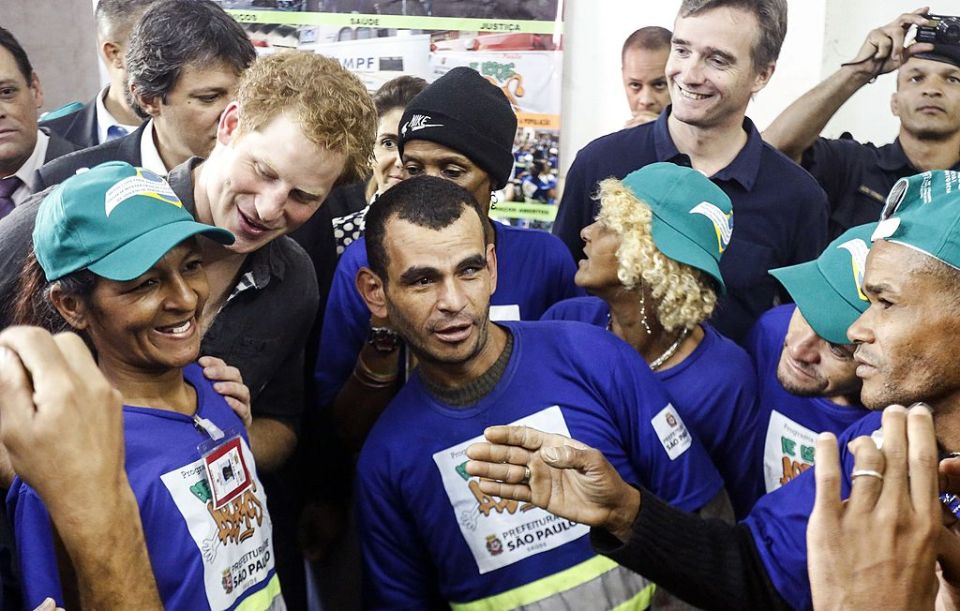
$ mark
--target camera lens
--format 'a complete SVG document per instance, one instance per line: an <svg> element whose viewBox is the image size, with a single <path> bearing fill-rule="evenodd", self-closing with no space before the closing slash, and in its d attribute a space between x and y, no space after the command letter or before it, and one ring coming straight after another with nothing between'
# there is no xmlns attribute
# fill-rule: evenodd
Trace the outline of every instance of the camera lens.
<svg viewBox="0 0 960 611"><path fill-rule="evenodd" d="M957 44L960 40L960 24L954 23L946 25L942 33L943 42L950 44Z"/></svg>

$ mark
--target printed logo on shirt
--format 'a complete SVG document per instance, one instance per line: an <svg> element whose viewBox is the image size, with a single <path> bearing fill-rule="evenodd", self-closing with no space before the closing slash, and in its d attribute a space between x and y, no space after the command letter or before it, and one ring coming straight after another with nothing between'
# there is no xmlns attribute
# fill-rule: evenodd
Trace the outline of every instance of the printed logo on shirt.
<svg viewBox="0 0 960 611"><path fill-rule="evenodd" d="M205 593L212 608L228 608L241 599L244 592L267 579L274 566L274 557L272 545L272 524L266 506L266 498L254 469L250 469L251 482L244 491L218 509L214 505L213 495L206 477L206 468L203 458L164 474L161 479L181 513L192 538L203 560ZM247 442L240 439L240 450L247 465L254 465Z"/></svg>
<svg viewBox="0 0 960 611"><path fill-rule="evenodd" d="M838 246L839 249L844 249L850 252L853 275L853 277L859 298L863 301L868 301L868 299L862 290L866 258L869 251L869 247L863 239L855 239L846 242Z"/></svg>
<svg viewBox="0 0 960 611"><path fill-rule="evenodd" d="M764 472L766 491L771 492L799 475L814 465L815 459L815 443L818 433L799 424L774 409L770 417L764 448Z"/></svg>
<svg viewBox="0 0 960 611"><path fill-rule="evenodd" d="M493 556L500 555L503 551L503 545L501 539L496 535L489 535L486 537L487 543L487 549L489 553Z"/></svg>
<svg viewBox="0 0 960 611"><path fill-rule="evenodd" d="M692 437L672 404L668 404L650 421L663 447L670 459L674 460L683 454L692 444Z"/></svg>
<svg viewBox="0 0 960 611"><path fill-rule="evenodd" d="M434 454L433 458L441 475L442 481L461 533L477 564L479 573L483 574L515 563L545 551L552 550L589 533L588 527L553 515L531 504L487 495L480 489L478 479L470 476L465 469L467 447L484 439L481 435ZM531 426L540 430L570 436L560 406L553 406L510 424Z"/></svg>
<svg viewBox="0 0 960 611"><path fill-rule="evenodd" d="M719 252L723 253L728 246L732 236L733 226L733 212L726 214L718 207L714 204L704 201L699 204L690 210L690 214L701 214L710 220L714 226L717 235Z"/></svg>

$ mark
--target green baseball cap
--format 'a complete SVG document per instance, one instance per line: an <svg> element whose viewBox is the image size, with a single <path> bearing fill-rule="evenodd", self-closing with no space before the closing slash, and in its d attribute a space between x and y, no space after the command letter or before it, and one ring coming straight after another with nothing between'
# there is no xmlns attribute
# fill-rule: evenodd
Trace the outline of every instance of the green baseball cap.
<svg viewBox="0 0 960 611"><path fill-rule="evenodd" d="M864 269L872 235L878 223L870 223L852 228L830 243L817 259L796 265L774 269L768 271L784 286L811 327L822 338L835 344L848 344L847 329L869 306L869 302L862 289Z"/></svg>
<svg viewBox="0 0 960 611"><path fill-rule="evenodd" d="M721 189L701 173L691 168L661 162L648 165L627 175L622 182L635 196L649 206L653 215L651 231L655 245L667 257L705 272L715 280L721 292L725 293L726 289L719 267L720 257L729 245L733 229L733 211L730 199Z"/></svg>
<svg viewBox="0 0 960 611"><path fill-rule="evenodd" d="M926 172L901 179L895 183L888 196L878 225L872 237L874 241L882 239L909 247L941 261L960 270L960 172L939 170Z"/></svg>
<svg viewBox="0 0 960 611"><path fill-rule="evenodd" d="M234 236L227 230L196 222L164 179L153 172L122 162L108 162L69 178L47 195L39 207L33 237L35 254L49 282L79 270L87 269L101 277L118 281L131 280L149 270L165 253L190 236L202 234L224 245L233 244Z"/></svg>

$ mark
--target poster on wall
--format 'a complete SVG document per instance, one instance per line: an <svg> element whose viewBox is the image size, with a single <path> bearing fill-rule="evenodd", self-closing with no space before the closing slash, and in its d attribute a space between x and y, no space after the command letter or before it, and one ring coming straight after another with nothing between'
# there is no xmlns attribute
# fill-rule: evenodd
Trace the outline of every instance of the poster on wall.
<svg viewBox="0 0 960 611"><path fill-rule="evenodd" d="M560 128L560 109L563 56L563 0L218 0L223 7L243 25L260 53L264 54L292 48L319 53L338 59L344 67L355 73L372 93L389 80L402 75L418 76L432 82L457 65L471 67L503 90L518 115L518 129L514 145L515 163L512 182L497 194L491 217L510 224L549 230L556 215L556 192Z"/></svg>

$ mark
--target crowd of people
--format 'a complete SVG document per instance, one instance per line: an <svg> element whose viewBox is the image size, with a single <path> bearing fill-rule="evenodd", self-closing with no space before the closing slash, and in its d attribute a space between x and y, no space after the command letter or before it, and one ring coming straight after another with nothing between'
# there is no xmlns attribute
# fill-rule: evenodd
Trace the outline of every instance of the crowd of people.
<svg viewBox="0 0 960 611"><path fill-rule="evenodd" d="M937 27L925 6L869 32L856 56L790 106L762 133L746 115L748 100L770 82L787 28L787 0L683 0L672 30L645 26L625 40L620 61L631 120L580 150L559 189L555 140L538 137L516 156L517 119L505 93L469 67L454 68L433 82L401 75L372 94L335 59L296 50L258 57L244 30L212 0L98 0L97 39L111 82L90 101L40 116L41 80L13 33L0 29L0 482L7 495L0 527L0 604L13 608L180 609L643 609L952 609L960 605L960 436L954 439L960 380L953 352L960 324L960 43L909 41L908 30ZM833 112L878 74L898 71L891 107L901 126L895 142L881 146L818 136ZM560 207L553 233L495 223L488 215L503 189ZM312 576L305 559L342 565ZM339 583L357 562L363 585Z"/></svg>

